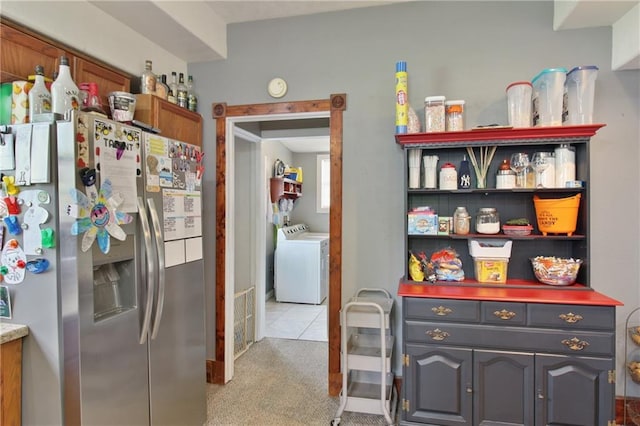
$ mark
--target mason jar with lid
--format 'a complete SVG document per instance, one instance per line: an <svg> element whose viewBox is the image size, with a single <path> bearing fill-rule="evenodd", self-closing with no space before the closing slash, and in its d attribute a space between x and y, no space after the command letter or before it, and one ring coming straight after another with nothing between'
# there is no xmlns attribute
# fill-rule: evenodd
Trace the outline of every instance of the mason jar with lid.
<svg viewBox="0 0 640 426"><path fill-rule="evenodd" d="M430 96L425 98L424 108L425 114L425 132L444 132L446 128L445 123L445 96Z"/></svg>
<svg viewBox="0 0 640 426"><path fill-rule="evenodd" d="M470 230L470 220L471 218L467 211L465 207L457 207L454 213L454 233L460 235L464 235L469 234Z"/></svg>
<svg viewBox="0 0 640 426"><path fill-rule="evenodd" d="M480 208L477 214L476 219L476 232L482 234L496 234L500 232L500 220L499 215L496 208Z"/></svg>

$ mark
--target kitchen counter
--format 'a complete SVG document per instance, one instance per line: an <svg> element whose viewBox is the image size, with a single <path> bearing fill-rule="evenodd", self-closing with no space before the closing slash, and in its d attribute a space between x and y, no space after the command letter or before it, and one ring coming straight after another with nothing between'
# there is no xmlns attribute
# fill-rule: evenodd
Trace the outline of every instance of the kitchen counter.
<svg viewBox="0 0 640 426"><path fill-rule="evenodd" d="M564 287L554 287L543 284L537 285L512 285L508 284L496 285L485 285L458 283L431 284L427 283L412 283L401 279L398 290L398 296L446 299L502 301L559 304L574 304L600 306L620 306L624 304L592 289L576 284Z"/></svg>
<svg viewBox="0 0 640 426"><path fill-rule="evenodd" d="M22 405L21 401L22 395L22 387L21 382L22 374L22 338L27 335L29 331L27 326L2 322L0 324L0 425L22 425L21 416Z"/></svg>
<svg viewBox="0 0 640 426"><path fill-rule="evenodd" d="M0 344L7 343L25 336L29 333L28 327L24 325L0 322Z"/></svg>

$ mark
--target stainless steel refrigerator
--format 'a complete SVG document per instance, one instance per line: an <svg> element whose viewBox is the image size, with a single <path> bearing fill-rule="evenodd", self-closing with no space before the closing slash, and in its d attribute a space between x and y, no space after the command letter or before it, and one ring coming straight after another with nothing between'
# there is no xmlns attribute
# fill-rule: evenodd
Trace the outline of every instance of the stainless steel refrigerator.
<svg viewBox="0 0 640 426"><path fill-rule="evenodd" d="M51 132L51 223L57 236L55 249L39 251L52 259L49 270L37 275L26 272L23 282L9 286L14 302L12 321L28 325L32 333L25 341L25 352L30 350L29 346L50 346L56 358L44 370L52 370L56 378L48 387L59 388L62 422L66 424L107 425L202 425L206 419L206 380L204 318L204 285L202 247L201 151L198 147L172 140L90 114L78 113L68 121L58 121ZM44 377L33 377L25 388L23 411L25 424L57 424L56 419L30 418L29 406L53 395L42 395L36 384ZM32 304L28 299L36 284L35 279L45 279L45 286L55 287L56 294ZM25 364L30 361L31 354L25 353ZM39 332L46 322L48 331ZM42 303L50 312L42 313Z"/></svg>

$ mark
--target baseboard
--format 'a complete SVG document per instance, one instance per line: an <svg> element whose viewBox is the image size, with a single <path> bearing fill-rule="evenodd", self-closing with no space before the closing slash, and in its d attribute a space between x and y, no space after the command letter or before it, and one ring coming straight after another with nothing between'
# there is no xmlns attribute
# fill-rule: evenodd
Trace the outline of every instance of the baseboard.
<svg viewBox="0 0 640 426"><path fill-rule="evenodd" d="M224 363L214 360L206 360L206 371L207 383L218 384L224 384Z"/></svg>
<svg viewBox="0 0 640 426"><path fill-rule="evenodd" d="M615 401L615 411L616 425L623 426L635 426L636 424L631 420L629 411L627 409L626 417L626 421L625 423L624 408L625 398L618 396ZM640 398L632 397L626 398L627 402L634 402L640 406Z"/></svg>

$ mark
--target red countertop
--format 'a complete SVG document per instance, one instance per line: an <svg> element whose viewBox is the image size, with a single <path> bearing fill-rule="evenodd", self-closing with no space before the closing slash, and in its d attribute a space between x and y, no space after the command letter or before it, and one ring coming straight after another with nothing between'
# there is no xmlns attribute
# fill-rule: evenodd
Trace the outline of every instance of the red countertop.
<svg viewBox="0 0 640 426"><path fill-rule="evenodd" d="M543 284L535 285L494 284L490 285L457 283L420 283L401 280L398 289L398 295L404 297L412 297L492 301L526 302L534 303L569 304L608 306L622 306L623 303L596 291L579 284L565 287L554 287Z"/></svg>

